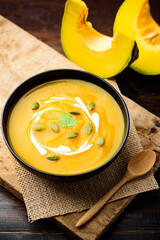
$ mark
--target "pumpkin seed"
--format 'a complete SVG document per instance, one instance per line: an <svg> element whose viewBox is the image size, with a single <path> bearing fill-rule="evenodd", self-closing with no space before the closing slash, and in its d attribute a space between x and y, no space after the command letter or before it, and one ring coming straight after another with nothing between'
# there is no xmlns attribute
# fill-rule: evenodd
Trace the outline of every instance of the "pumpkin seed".
<svg viewBox="0 0 160 240"><path fill-rule="evenodd" d="M80 112L76 110L72 110L68 113L75 115L80 115Z"/></svg>
<svg viewBox="0 0 160 240"><path fill-rule="evenodd" d="M51 123L50 126L53 131L57 133L59 132L59 126L55 123Z"/></svg>
<svg viewBox="0 0 160 240"><path fill-rule="evenodd" d="M38 109L40 106L41 105L37 102L34 102L32 105L31 109L34 110Z"/></svg>
<svg viewBox="0 0 160 240"><path fill-rule="evenodd" d="M105 139L104 137L99 137L97 140L97 146L100 147L104 145Z"/></svg>
<svg viewBox="0 0 160 240"><path fill-rule="evenodd" d="M46 157L49 161L50 159L52 161L59 160L60 157L58 156L60 155L50 154Z"/></svg>
<svg viewBox="0 0 160 240"><path fill-rule="evenodd" d="M79 133L73 132L69 134L65 137L71 139L76 137L80 134Z"/></svg>
<svg viewBox="0 0 160 240"><path fill-rule="evenodd" d="M89 102L87 106L88 110L91 111L95 108L95 106L94 102Z"/></svg>
<svg viewBox="0 0 160 240"><path fill-rule="evenodd" d="M88 123L85 128L86 134L90 135L92 133L93 129L93 125L90 123Z"/></svg>
<svg viewBox="0 0 160 240"><path fill-rule="evenodd" d="M45 129L45 126L43 125L36 125L34 128L34 130L39 131L41 131Z"/></svg>

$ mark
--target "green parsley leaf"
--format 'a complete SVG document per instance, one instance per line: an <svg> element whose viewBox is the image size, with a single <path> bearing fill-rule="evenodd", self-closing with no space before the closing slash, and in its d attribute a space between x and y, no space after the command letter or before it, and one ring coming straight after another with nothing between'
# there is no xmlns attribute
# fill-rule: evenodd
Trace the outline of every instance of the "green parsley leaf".
<svg viewBox="0 0 160 240"><path fill-rule="evenodd" d="M74 116L73 118L70 113L65 113L65 112L61 114L61 118L59 118L59 123L61 127L71 127L75 126L77 122Z"/></svg>

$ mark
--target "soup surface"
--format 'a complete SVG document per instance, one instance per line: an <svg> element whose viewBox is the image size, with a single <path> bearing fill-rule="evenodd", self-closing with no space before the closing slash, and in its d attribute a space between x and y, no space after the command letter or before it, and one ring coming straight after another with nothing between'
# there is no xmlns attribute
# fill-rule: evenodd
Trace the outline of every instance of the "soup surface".
<svg viewBox="0 0 160 240"><path fill-rule="evenodd" d="M56 174L69 175L83 173L87 171L92 170L100 166L109 160L117 151L123 139L124 133L124 121L121 109L113 97L104 90L96 85L80 80L64 80L66 79L49 82L33 89L21 98L14 107L10 115L8 122L8 135L11 146L17 155L26 163L35 168L44 172Z"/></svg>

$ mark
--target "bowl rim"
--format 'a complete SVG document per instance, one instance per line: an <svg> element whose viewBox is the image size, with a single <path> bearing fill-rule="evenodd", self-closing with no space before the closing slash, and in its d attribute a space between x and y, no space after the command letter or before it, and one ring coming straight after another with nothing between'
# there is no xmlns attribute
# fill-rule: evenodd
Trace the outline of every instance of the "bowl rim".
<svg viewBox="0 0 160 240"><path fill-rule="evenodd" d="M129 133L130 125L130 119L128 109L125 102L122 97L120 93L109 83L103 79L91 73L85 72L87 71L72 69L67 69L63 68L65 69L60 69L45 71L41 72L30 77L25 80L21 83L11 92L6 101L2 111L1 124L2 129L2 133L5 143L12 154L19 162L23 164L23 166L40 173L58 178L70 178L81 177L91 175L93 175L101 171L102 171L112 163L116 158L117 157L124 146L128 137ZM85 172L74 174L62 174L64 175L59 174L46 172L33 167L20 158L14 151L11 146L8 139L7 138L7 132L4 128L5 115L6 109L12 96L16 95L16 92L22 87L30 81L31 81L44 75L49 74L59 73L60 72L66 74L66 73L71 74L76 72L77 73L83 74L87 77L88 76L94 78L95 78L99 81L103 82L104 84L108 85L107 87L111 88L112 91L116 94L119 99L119 100L123 106L125 114L126 114L125 128L125 132L123 138L123 139L118 149L115 153L109 160L98 167ZM21 95L10 108L10 110L8 114L21 97L28 92L28 89L22 96ZM72 78L70 76L70 79L83 80L81 81L91 82L86 79L78 78L80 79ZM38 84L35 86L31 87L29 91L41 85L45 83L40 83L42 84ZM59 79L53 79L51 80L47 80L46 83L57 80L61 80ZM107 90L95 83L92 83L98 86L107 92ZM110 93L108 93L112 96L119 106L121 108L120 104L117 101ZM68 79L64 77L63 79ZM123 115L124 117L124 112Z"/></svg>

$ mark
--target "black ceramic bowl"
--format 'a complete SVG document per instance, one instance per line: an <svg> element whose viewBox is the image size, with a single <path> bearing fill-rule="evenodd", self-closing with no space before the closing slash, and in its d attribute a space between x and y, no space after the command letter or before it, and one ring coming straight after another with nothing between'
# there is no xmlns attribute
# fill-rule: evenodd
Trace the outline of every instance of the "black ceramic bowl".
<svg viewBox="0 0 160 240"><path fill-rule="evenodd" d="M125 143L128 136L130 123L129 118L129 114L126 105L124 101L118 92L108 83L104 80L92 74L83 71L63 69L59 69L61 70L54 70L41 73L32 77L25 81L14 90L9 97L4 107L3 113L2 116L2 130L3 136L7 146L15 158L26 166L41 173L54 176L58 178L58 177L63 179L64 178L76 179L80 177L88 177L99 172L103 170L111 164L118 155L123 147ZM12 109L18 100L25 94L32 89L44 83L56 80L60 80L58 79L77 79L86 81L97 85L107 91L116 101L120 107L122 111L124 117L125 125L125 132L123 140L118 150L112 158L104 164L99 167L95 169L81 174L69 175L64 175L52 174L44 172L32 167L19 158L13 150L10 145L7 134L7 123L9 115Z"/></svg>

